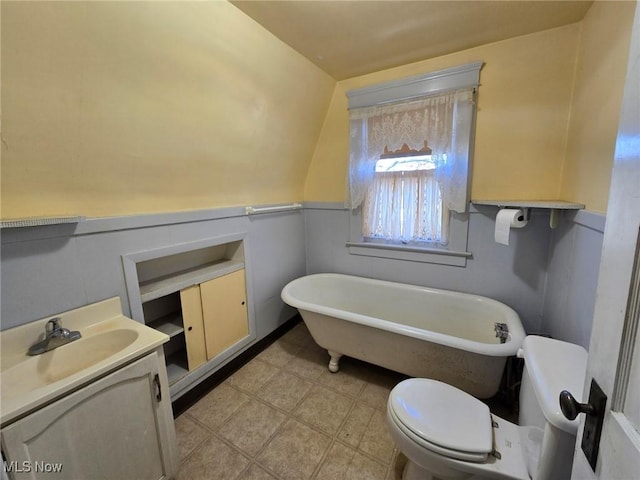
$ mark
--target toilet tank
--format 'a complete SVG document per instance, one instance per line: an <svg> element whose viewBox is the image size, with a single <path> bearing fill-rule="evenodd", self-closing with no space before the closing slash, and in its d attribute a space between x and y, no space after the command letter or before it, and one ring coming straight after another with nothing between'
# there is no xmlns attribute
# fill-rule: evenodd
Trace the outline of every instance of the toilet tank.
<svg viewBox="0 0 640 480"><path fill-rule="evenodd" d="M582 402L587 363L587 351L581 346L549 338L531 335L526 337L523 343L522 350L525 366L521 382L519 413L519 425L524 426L536 426L544 429L547 422L568 433L576 434L579 421L566 419L560 410L559 395L562 390L569 390L578 401Z"/></svg>
<svg viewBox="0 0 640 480"><path fill-rule="evenodd" d="M535 336L527 336L523 342L522 353L525 365L521 382L519 412L519 426L531 427L528 438L530 455L528 468L530 476L535 480L559 478L569 478L573 456L574 446L579 420L569 420L562 414L559 403L559 395L562 390L569 390L578 401L582 402L587 363L587 351L581 346L545 337Z"/></svg>

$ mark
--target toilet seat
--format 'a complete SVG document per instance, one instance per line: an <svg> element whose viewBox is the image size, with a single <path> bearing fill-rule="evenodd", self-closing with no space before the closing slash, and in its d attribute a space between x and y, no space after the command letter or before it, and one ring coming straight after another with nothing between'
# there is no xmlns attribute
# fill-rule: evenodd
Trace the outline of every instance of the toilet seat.
<svg viewBox="0 0 640 480"><path fill-rule="evenodd" d="M388 410L391 418L401 431L419 445L440 455L468 462L484 462L493 450L493 435L491 418L489 409L486 405L470 395L456 388L442 382L426 379L409 379L398 384L389 395Z"/></svg>

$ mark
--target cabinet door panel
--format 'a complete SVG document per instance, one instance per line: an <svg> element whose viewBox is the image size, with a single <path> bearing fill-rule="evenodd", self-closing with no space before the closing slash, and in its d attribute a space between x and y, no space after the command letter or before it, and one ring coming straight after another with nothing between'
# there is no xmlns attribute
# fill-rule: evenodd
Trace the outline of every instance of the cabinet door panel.
<svg viewBox="0 0 640 480"><path fill-rule="evenodd" d="M204 332L203 314L202 309L200 287L198 284L184 289L180 291L180 295L182 308L183 322L187 354L188 370L193 370L207 361L207 357Z"/></svg>
<svg viewBox="0 0 640 480"><path fill-rule="evenodd" d="M162 460L168 458L159 441L165 435L160 406L156 398L156 384L154 379L158 373L158 362L156 354L152 354L137 361L11 424L2 430L2 441L7 460L20 465L30 465L30 471L14 472L12 477L16 479L146 479L151 480L164 479L171 475L170 466ZM58 473L37 471L36 462L61 465L62 470ZM163 392L167 399L169 392Z"/></svg>
<svg viewBox="0 0 640 480"><path fill-rule="evenodd" d="M203 315L204 319L207 356L211 359L227 348L248 335L247 308L246 301L245 270L240 270L200 284Z"/></svg>

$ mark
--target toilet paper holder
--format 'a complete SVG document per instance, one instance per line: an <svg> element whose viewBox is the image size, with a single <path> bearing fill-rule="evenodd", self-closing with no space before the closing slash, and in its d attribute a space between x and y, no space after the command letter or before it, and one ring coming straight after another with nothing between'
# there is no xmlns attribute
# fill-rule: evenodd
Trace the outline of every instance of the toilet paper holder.
<svg viewBox="0 0 640 480"><path fill-rule="evenodd" d="M523 215L518 217L518 221L523 221L527 222L530 220L531 214L531 208L513 207L505 207L505 209L509 209L522 210Z"/></svg>

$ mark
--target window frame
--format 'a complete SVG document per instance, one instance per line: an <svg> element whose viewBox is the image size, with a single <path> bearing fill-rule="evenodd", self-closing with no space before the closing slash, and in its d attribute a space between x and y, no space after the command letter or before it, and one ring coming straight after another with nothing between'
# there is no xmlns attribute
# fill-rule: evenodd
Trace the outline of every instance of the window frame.
<svg viewBox="0 0 640 480"><path fill-rule="evenodd" d="M467 251L468 236L469 208L462 214L450 210L448 243L444 245L427 242L413 242L406 244L378 239L362 237L362 207L350 212L349 219L349 239L346 244L350 254L410 261L465 267L467 259L473 255ZM347 95L350 109L406 101L423 96L464 88L476 88L479 84L479 76L483 63L479 61L459 66L349 91ZM469 163L468 188L471 180L471 169L476 110L474 106L471 115L467 138L468 158Z"/></svg>
<svg viewBox="0 0 640 480"><path fill-rule="evenodd" d="M367 240L362 236L362 213L360 208L349 213L349 240L346 244L350 254L375 257L464 267L467 259L473 254L467 250L469 212L462 214L450 211L449 230L449 243L444 246L424 242L425 246L420 246L413 244L402 244L387 242L379 239Z"/></svg>

